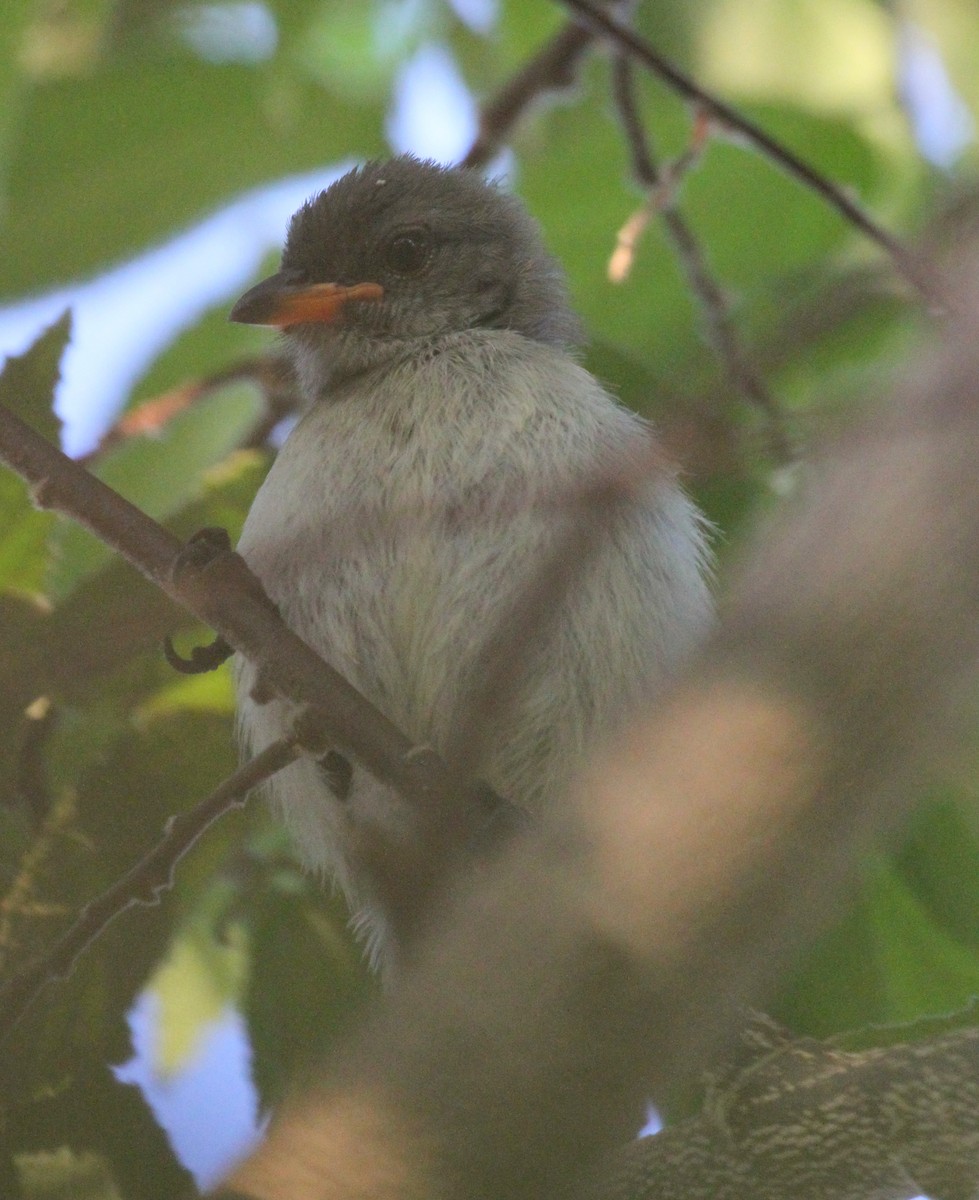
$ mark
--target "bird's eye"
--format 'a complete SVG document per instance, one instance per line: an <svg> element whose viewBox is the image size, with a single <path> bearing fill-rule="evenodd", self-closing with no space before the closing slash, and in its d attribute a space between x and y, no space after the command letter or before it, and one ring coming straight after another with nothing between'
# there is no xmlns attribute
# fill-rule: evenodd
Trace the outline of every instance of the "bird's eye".
<svg viewBox="0 0 979 1200"><path fill-rule="evenodd" d="M425 229L412 229L401 231L392 236L383 249L384 262L388 269L400 275L412 275L422 270L429 261L432 249L430 237Z"/></svg>

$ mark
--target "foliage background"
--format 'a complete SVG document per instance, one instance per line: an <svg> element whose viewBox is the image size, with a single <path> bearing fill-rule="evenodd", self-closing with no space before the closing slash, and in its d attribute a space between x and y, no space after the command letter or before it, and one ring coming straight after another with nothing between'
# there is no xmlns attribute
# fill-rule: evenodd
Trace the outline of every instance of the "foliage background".
<svg viewBox="0 0 979 1200"><path fill-rule="evenodd" d="M405 65L432 44L448 51L477 97L491 95L565 20L559 6L542 0L501 0L484 23L441 0L266 0L260 8L275 37L261 52L238 34L250 6L154 0L8 0L0 14L0 298L9 303L104 271L171 237L249 188L386 150L385 128ZM234 766L228 672L187 681L173 676L158 648L167 631L185 648L208 636L82 533L34 511L20 482L0 474L0 970L11 973L155 840L169 813L190 807ZM96 1153L91 1195L173 1196L184 1180L136 1089L119 1084L107 1066L130 1057L126 1012L147 984L158 1010L155 1068L167 1080L198 1053L206 1026L233 1005L248 1017L257 1086L268 1104L315 1049L327 1046L370 990L336 904L292 865L287 846L258 806L225 819L182 866L176 890L160 908L127 915L87 954L71 978L48 988L0 1059L0 1195L46 1195L42 1174L70 1168L36 1156L63 1147ZM512 135L508 169L565 265L592 338L586 362L626 401L656 420L718 530L721 562L736 552L741 534L795 477L767 454L765 418L730 387L702 335L702 315L660 229L649 228L628 281L613 286L605 273L617 231L640 200L609 94L609 60L595 52L569 95L538 104ZM979 11L972 0L692 0L639 5L635 26L694 75L853 193L891 229L911 234L949 205L976 169L975 143L944 169L927 162L907 104L909 30L931 37L964 104L979 112ZM742 147L716 138L683 184L679 199L731 304L738 327L803 452L899 370L928 319L879 253L817 199ZM892 859L870 863L856 907L818 949L781 1000L780 1014L799 1031L821 1034L960 1008L979 991L979 833L972 762L936 779L906 846ZM235 536L272 451L255 434L269 398L261 376L247 376L207 391L148 435L124 437L92 457L93 470L181 533L220 523ZM171 339L132 391L130 408L270 349L267 333L226 324L230 295ZM0 379L2 398L56 438L50 402L69 325L61 321ZM641 80L642 111L662 157L676 157L689 143L690 114L656 82Z"/></svg>

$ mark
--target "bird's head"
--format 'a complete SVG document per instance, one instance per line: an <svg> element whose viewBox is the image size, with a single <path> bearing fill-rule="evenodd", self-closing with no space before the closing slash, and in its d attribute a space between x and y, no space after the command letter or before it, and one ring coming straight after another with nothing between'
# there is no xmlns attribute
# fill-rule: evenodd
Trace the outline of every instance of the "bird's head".
<svg viewBox="0 0 979 1200"><path fill-rule="evenodd" d="M569 306L562 271L543 246L538 227L517 199L469 170L445 167L406 156L383 162L373 161L348 173L303 206L291 219L280 271L249 290L232 308L231 321L280 327L309 398L314 400L328 385L402 357L439 335L476 329L505 329L557 346L570 347L579 339L579 324Z"/></svg>

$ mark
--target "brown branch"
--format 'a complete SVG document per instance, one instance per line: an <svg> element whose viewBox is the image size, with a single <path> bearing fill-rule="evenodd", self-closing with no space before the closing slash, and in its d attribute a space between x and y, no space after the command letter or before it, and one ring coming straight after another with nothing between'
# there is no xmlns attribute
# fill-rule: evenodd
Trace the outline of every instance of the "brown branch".
<svg viewBox="0 0 979 1200"><path fill-rule="evenodd" d="M176 865L216 820L236 807L242 807L251 791L289 763L300 753L298 741L293 738L278 740L232 774L194 808L169 818L163 837L142 858L101 895L84 906L71 926L39 958L0 984L0 1044L10 1035L16 1024L49 984L68 977L78 960L118 917L133 907L158 905L163 893L172 889Z"/></svg>
<svg viewBox="0 0 979 1200"><path fill-rule="evenodd" d="M887 252L900 272L929 302L945 307L945 298L929 265L876 221L840 187L748 118L701 86L635 32L587 0L557 0L590 28L606 37L641 64L682 97L700 107L729 135L735 135L818 196L867 237Z"/></svg>
<svg viewBox="0 0 979 1200"><path fill-rule="evenodd" d="M460 164L463 168L478 168L486 165L499 150L510 131L534 102L546 93L568 89L574 84L578 66L595 39L595 34L577 21L569 21L541 50L522 67L480 108L478 133L472 145Z"/></svg>
<svg viewBox="0 0 979 1200"><path fill-rule="evenodd" d="M179 604L216 630L225 641L256 664L262 686L307 707L320 724L322 741L353 757L377 777L397 789L425 820L459 823L485 811L489 790L484 787L468 798L457 795L454 775L434 752L422 755L403 733L281 621L257 580L240 557L229 551L212 552L206 546L202 557L190 552L177 538L45 440L6 408L0 405L0 459L30 483L36 504L71 517L115 550Z"/></svg>
<svg viewBox="0 0 979 1200"><path fill-rule="evenodd" d="M639 211L645 215L655 210L661 216L670 244L679 262L701 312L708 341L722 365L734 389L761 412L766 419L770 454L778 465L786 465L795 458L785 427L780 407L741 345L725 296L709 268L704 251L693 231L678 209L672 177L664 193L662 175L654 159L651 145L636 103L631 60L619 53L613 61L613 98L631 154L633 174L638 184L648 191L647 204ZM706 134L700 134L687 158L698 156Z"/></svg>

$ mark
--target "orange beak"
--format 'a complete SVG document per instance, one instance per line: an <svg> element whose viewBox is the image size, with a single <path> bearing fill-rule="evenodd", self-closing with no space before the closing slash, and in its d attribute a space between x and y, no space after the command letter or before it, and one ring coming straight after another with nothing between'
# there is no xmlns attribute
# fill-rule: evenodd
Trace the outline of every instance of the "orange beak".
<svg viewBox="0 0 979 1200"><path fill-rule="evenodd" d="M291 282L289 272L280 272L262 281L248 291L236 302L229 315L231 322L280 327L284 328L303 323L334 323L338 321L346 302L353 300L379 301L383 296L383 289L379 284L363 283L349 286L327 283L299 286Z"/></svg>

